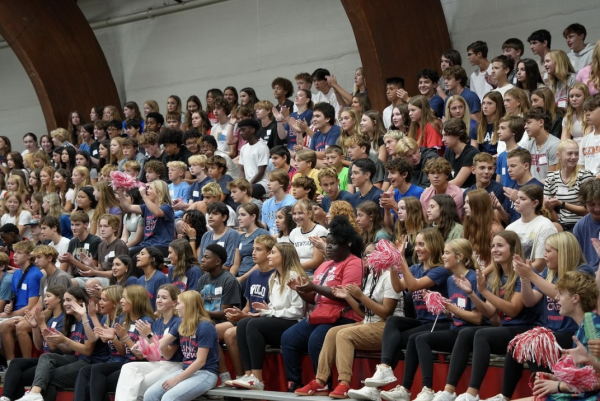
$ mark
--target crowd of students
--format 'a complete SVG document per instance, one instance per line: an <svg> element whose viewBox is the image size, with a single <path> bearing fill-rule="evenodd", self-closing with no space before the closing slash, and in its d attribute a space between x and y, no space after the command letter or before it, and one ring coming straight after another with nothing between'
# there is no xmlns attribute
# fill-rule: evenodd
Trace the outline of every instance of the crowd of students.
<svg viewBox="0 0 600 401"><path fill-rule="evenodd" d="M600 43L586 45L586 29L575 23L563 31L571 52L552 50L549 31L536 31L527 39L538 60L521 58L525 45L515 37L502 44L503 54L487 61L487 44L477 41L467 48L470 65L477 67L469 78L455 49L441 55L441 77L435 69L425 68L417 75L419 94L408 94L402 77L387 78L386 91L390 106L380 112L371 108L362 68L356 69L354 90L347 92L326 68L296 75L297 92L290 80L278 76L272 83L274 102L258 99L253 88L210 89L204 106L198 96L167 98L165 117L154 100L117 107L93 107L89 117L73 110L68 125L38 139L32 132L24 135L25 152L12 151L10 139L0 136L1 201L0 236L0 332L7 371L1 400L54 400L59 389L75 388L74 400L103 400L108 392L116 392L116 400L192 400L219 383L244 389L264 389L264 346L281 347L290 392L370 400L409 401L416 371L421 366L423 388L416 401L477 401L492 354L505 354L510 340L537 325L551 328L560 346L597 369L600 346L581 329L584 314L597 309L600 253ZM353 355L356 350L381 350L381 363L362 389L350 389ZM537 376L533 394L548 399L597 399L600 389L576 395L554 376ZM391 241L403 256L400 266L372 267L366 260L381 240ZM507 353L502 393L489 400L511 400L524 367ZM449 375L444 389L433 389L433 351L451 352ZM428 310L424 297L431 290L445 296L445 312L437 317ZM143 185L127 191L111 185L115 170L138 179ZM457 397L456 388L471 354L473 366L468 390ZM302 383L302 356L308 351L316 379ZM379 388L397 381L393 371L400 360L405 361L402 383L388 392ZM142 340L160 348L161 361L146 361ZM233 378L227 370L221 342L225 344L235 370ZM532 372L547 369L530 362ZM600 336L600 316L593 319ZM34 346L43 355L32 359ZM339 373L333 386L332 366Z"/></svg>

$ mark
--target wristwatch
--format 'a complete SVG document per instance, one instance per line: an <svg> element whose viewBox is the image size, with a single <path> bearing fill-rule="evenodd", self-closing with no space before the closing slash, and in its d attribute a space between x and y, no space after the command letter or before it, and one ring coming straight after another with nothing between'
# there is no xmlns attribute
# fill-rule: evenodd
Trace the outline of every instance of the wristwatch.
<svg viewBox="0 0 600 401"><path fill-rule="evenodd" d="M146 338L149 340L153 337L153 333L151 333L147 335Z"/></svg>

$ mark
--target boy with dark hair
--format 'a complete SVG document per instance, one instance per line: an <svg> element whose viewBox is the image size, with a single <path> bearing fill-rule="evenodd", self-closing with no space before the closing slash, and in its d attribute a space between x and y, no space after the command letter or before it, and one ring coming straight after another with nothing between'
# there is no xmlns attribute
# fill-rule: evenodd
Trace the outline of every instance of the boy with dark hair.
<svg viewBox="0 0 600 401"><path fill-rule="evenodd" d="M583 107L586 117L586 121L587 125L593 128L592 132L584 136L580 144L580 151L579 164L583 166L586 170L591 171L598 178L600 178L600 151L597 150L600 149L600 94L597 94L586 99Z"/></svg>
<svg viewBox="0 0 600 401"><path fill-rule="evenodd" d="M240 172L240 177L248 179L252 186L253 197L260 199L265 195L267 186L267 177L266 170L269 159L269 148L266 142L258 139L258 132L260 125L255 119L247 119L239 122L238 125L242 138L247 143L241 148L239 160Z"/></svg>
<svg viewBox="0 0 600 401"><path fill-rule="evenodd" d="M158 160L150 160L145 163L143 171L145 176L143 182L150 183L156 180L166 180L166 167L163 163Z"/></svg>
<svg viewBox="0 0 600 401"><path fill-rule="evenodd" d="M325 151L325 164L330 167L334 167L337 171L339 182L339 186L340 190L348 191L350 193L354 193L354 189L351 183L349 183L349 168L343 165L343 161L345 160L343 150L340 146L336 145L330 145Z"/></svg>
<svg viewBox="0 0 600 401"><path fill-rule="evenodd" d="M0 226L0 237L4 242L4 246L0 247L0 251L7 253L9 257L10 262L10 266L15 267L14 259L14 255L13 244L14 244L22 240L22 238L19 233L19 229L16 225L11 223L8 223Z"/></svg>
<svg viewBox="0 0 600 401"><path fill-rule="evenodd" d="M52 216L44 216L41 221L41 229L43 237L51 242L48 245L54 248L58 253L58 255L61 255L68 251L70 240L66 238L61 235L61 228L60 223L58 219ZM60 267L60 263L57 258L56 265L58 267Z"/></svg>
<svg viewBox="0 0 600 401"><path fill-rule="evenodd" d="M67 252L59 256L60 265L61 270L68 272L74 277L78 277L80 271L87 271L91 269L95 269L98 265L98 247L101 241L99 237L89 233L88 229L89 225L89 218L88 214L82 211L74 211L70 217L73 237L69 244ZM91 267L90 264L84 264L80 257L83 256L92 258Z"/></svg>
<svg viewBox="0 0 600 401"><path fill-rule="evenodd" d="M94 122L94 136L96 140L90 147L90 156L93 164L97 167L99 160L99 148L100 142L104 141L104 140L108 139L107 126L107 122L102 120L98 120Z"/></svg>
<svg viewBox="0 0 600 401"><path fill-rule="evenodd" d="M318 92L312 96L312 100L314 104L323 102L328 103L334 107L336 116L339 115L340 107L334 91L327 81L327 77L330 76L330 72L327 69L319 68L313 72L312 76L312 80L316 90Z"/></svg>
<svg viewBox="0 0 600 401"><path fill-rule="evenodd" d="M446 149L443 157L451 164L451 176L450 183L458 186L461 188L467 188L475 183L475 178L472 173L473 157L480 152L468 142L468 137L466 125L462 119L450 118L443 124L442 139Z"/></svg>
<svg viewBox="0 0 600 401"><path fill-rule="evenodd" d="M311 138L310 149L316 152L318 159L324 159L327 147L335 144L339 137L341 132L340 126L336 124L336 112L333 106L327 103L320 102L316 104L313 109L313 117L312 122L316 130Z"/></svg>
<svg viewBox="0 0 600 401"><path fill-rule="evenodd" d="M232 200L228 186L229 182L233 181L232 177L227 174L227 165L225 159L219 155L215 155L209 158L208 157L206 164L208 176L212 178L220 187L222 191L220 201L231 207L235 210L238 205Z"/></svg>
<svg viewBox="0 0 600 401"><path fill-rule="evenodd" d="M287 172L280 169L278 169L271 172L268 177L268 191L274 195L263 203L261 215L262 214L261 221L265 224L272 236L277 236L278 232L275 222L276 216L276 212L281 208L285 206L293 206L296 202L295 198L291 195L287 193L290 181Z"/></svg>
<svg viewBox="0 0 600 401"><path fill-rule="evenodd" d="M122 136L121 135L122 129L122 122L117 120L112 120L108 123L107 128L107 132L110 140L111 139Z"/></svg>
<svg viewBox="0 0 600 401"><path fill-rule="evenodd" d="M368 158L363 158L353 162L351 166L351 180L356 192L353 195L352 201L350 202L355 208L362 203L369 200L375 202L378 206L381 195L383 191L372 184L371 180L376 172L376 167L372 160Z"/></svg>
<svg viewBox="0 0 600 401"><path fill-rule="evenodd" d="M165 165L172 161L180 161L189 166L188 159L192 154L187 149L182 146L183 140L183 132L177 129L165 128L159 137L159 142L164 148L168 156L164 159ZM192 177L186 172L187 179Z"/></svg>
<svg viewBox="0 0 600 401"><path fill-rule="evenodd" d="M582 25L577 23L568 26L563 32L563 36L566 40L567 46L572 50L568 53L568 57L576 72L588 65L591 64L592 60L594 45L585 43L587 32L586 28Z"/></svg>
<svg viewBox="0 0 600 401"><path fill-rule="evenodd" d="M386 226L393 227L398 209L398 202L403 198L410 196L420 199L424 189L416 185L411 184L413 165L405 158L400 157L389 160L385 166L388 173L388 178L391 186L389 191L382 194L380 200L380 205L384 211L384 222Z"/></svg>
<svg viewBox="0 0 600 401"><path fill-rule="evenodd" d="M514 61L508 56L504 55L500 55L492 59L492 76L493 80L497 83L497 87L493 90L500 92L504 98L505 92L514 87L514 85L510 82L509 77L510 73L514 70Z"/></svg>
<svg viewBox="0 0 600 401"><path fill-rule="evenodd" d="M444 101L441 97L437 95L437 87L439 80L439 76L437 71L427 68L425 68L417 73L418 83L418 89L421 95L425 96L428 100L431 108L434 112L437 118L442 118L444 114Z"/></svg>
<svg viewBox="0 0 600 401"><path fill-rule="evenodd" d="M290 191L296 200L306 199L312 202L316 202L316 190L317 188L315 182L311 177L303 176L299 177L291 183L292 190Z"/></svg>
<svg viewBox="0 0 600 401"><path fill-rule="evenodd" d="M481 102L480 98L477 94L466 87L467 80L468 78L465 70L460 66L450 66L443 73L445 81L446 89L450 91L451 95L458 95L464 98L469 108L472 117L477 121L479 121L481 116Z"/></svg>
<svg viewBox="0 0 600 401"><path fill-rule="evenodd" d="M228 174L234 179L240 178L240 170L238 164L234 163L231 158L227 152L220 151L216 140L214 136L208 135L202 135L199 141L200 153L204 155L208 158L214 155L218 155L224 158L227 162Z"/></svg>
<svg viewBox="0 0 600 401"><path fill-rule="evenodd" d="M312 82L313 82L311 74L307 72L304 72L300 73L295 76L295 80L297 85L297 89L300 90L305 89L310 91L312 87Z"/></svg>
<svg viewBox="0 0 600 401"><path fill-rule="evenodd" d="M550 51L551 47L551 36L550 32L544 29L542 29L533 32L527 39L528 43L530 44L530 48L533 54L539 56L538 65L541 74L546 85L550 85L549 84L548 74L544 66L545 55Z"/></svg>
<svg viewBox="0 0 600 401"><path fill-rule="evenodd" d="M180 115L176 112L168 112L165 117L167 129L168 128L176 130L179 130L181 125L181 119Z"/></svg>
<svg viewBox="0 0 600 401"><path fill-rule="evenodd" d="M467 47L467 54L470 65L477 67L470 77L470 81L471 89L477 94L480 99L482 99L484 95L493 89L491 85L488 82L489 77L492 73L492 68L491 63L487 60L488 48L487 43L482 41L475 41Z"/></svg>
<svg viewBox="0 0 600 401"><path fill-rule="evenodd" d="M144 165L146 166L150 161L157 161L164 165L166 163L167 153L162 150L160 146L159 139L159 134L153 131L150 131L141 136L139 141L139 145L143 147L146 153ZM145 168L141 170L143 171L140 181L147 182ZM164 177L164 174L161 175Z"/></svg>
<svg viewBox="0 0 600 401"><path fill-rule="evenodd" d="M274 169L281 169L288 172L288 174L291 180L296 173L296 169L291 165L291 154L286 146L281 145L270 149L271 162L272 162Z"/></svg>
<svg viewBox="0 0 600 401"><path fill-rule="evenodd" d="M549 171L555 171L558 161L557 152L557 148L561 140L548 133L552 123L550 112L546 109L539 107L532 107L525 115L525 129L530 139L523 147L530 152L532 159L531 168L531 172L534 178L543 183Z"/></svg>
<svg viewBox="0 0 600 401"><path fill-rule="evenodd" d="M214 100L213 114L218 121L212 127L210 133L217 141L217 149L218 149L229 154L234 149L227 144L227 139L226 135L229 122L229 115L231 112L231 105L226 99L219 97Z"/></svg>
<svg viewBox="0 0 600 401"><path fill-rule="evenodd" d="M392 114L393 108L403 103L407 103L409 98L407 93L404 89L404 79L400 77L387 77L386 80L386 93L387 99L391 104L383 110L382 116L385 128L388 130L392 123Z"/></svg>
<svg viewBox="0 0 600 401"><path fill-rule="evenodd" d="M596 179L584 181L579 188L578 200L581 205L585 207L588 213L577 222L573 229L573 233L577 239L581 247L587 263L597 270L600 263L600 257L596 251L594 245L589 239L600 238L600 180Z"/></svg>
<svg viewBox="0 0 600 401"><path fill-rule="evenodd" d="M85 151L91 154L91 147L96 141L93 135L94 128L93 124L86 124L81 127L79 131L79 135L81 140L81 145L80 143L78 151Z"/></svg>
<svg viewBox="0 0 600 401"><path fill-rule="evenodd" d="M294 104L289 98L293 93L293 85L291 81L282 77L278 77L273 80L271 85L273 92L274 97L277 102L275 106L278 111L281 111L282 106L286 107L288 111L292 112L294 109Z"/></svg>
<svg viewBox="0 0 600 401"><path fill-rule="evenodd" d="M128 137L139 141L139 139L142 134L142 128L141 121L136 119L133 119L126 121L125 125Z"/></svg>
<svg viewBox="0 0 600 401"><path fill-rule="evenodd" d="M139 148L138 141L133 138L124 138L121 146L124 158L119 163L119 171L124 171L124 164L129 161L137 161L140 166L140 170L142 169L144 164L146 160L143 154L139 153ZM137 178L141 178L141 176Z"/></svg>
<svg viewBox="0 0 600 401"><path fill-rule="evenodd" d="M374 164L376 169L375 173L371 176L371 181L377 188L381 188L384 180L385 170L382 162L378 159L378 155L374 155L370 154L371 142L369 138L363 135L354 135L346 139L345 144L348 150L348 155L351 160L354 161L362 159L370 159Z"/></svg>
<svg viewBox="0 0 600 401"><path fill-rule="evenodd" d="M150 112L146 117L146 125L145 130L146 134L150 132L153 132L159 135L165 123L163 115L157 112Z"/></svg>
<svg viewBox="0 0 600 401"><path fill-rule="evenodd" d="M208 206L213 203L223 203L220 201L223 197L223 193L220 186L216 182L212 182L205 185L202 189L202 193L203 201L194 204L190 206L190 210L191 209L199 210L206 215L207 213ZM237 213L231 206L227 205L226 206L229 212L226 224L229 227L236 228L238 225Z"/></svg>
<svg viewBox="0 0 600 401"><path fill-rule="evenodd" d="M508 76L508 80L511 84L516 85L517 83L517 75L518 65L524 53L524 44L520 39L516 38L508 38L502 45L503 55L504 55L512 59L514 63L514 67Z"/></svg>
<svg viewBox="0 0 600 401"><path fill-rule="evenodd" d="M506 146L506 150L500 153L497 158L496 179L503 187L510 187L515 183L508 174L507 156L509 152L519 147L518 143L520 142L523 137L525 130L525 122L523 118L518 116L506 116L500 119L498 131L498 140L504 142Z"/></svg>
<svg viewBox="0 0 600 401"><path fill-rule="evenodd" d="M201 136L197 129L193 128L186 131L183 136L182 140L184 145L191 154L194 155L200 154L200 149L198 143Z"/></svg>
<svg viewBox="0 0 600 401"><path fill-rule="evenodd" d="M223 202L212 202L207 207L207 222L211 229L204 234L201 240L199 258L202 259L204 252L210 244L217 244L227 250L227 258L223 263L227 271L233 265L233 261L235 254L235 249L238 243L239 234L234 229L227 227L227 222L229 218L229 208Z"/></svg>
<svg viewBox="0 0 600 401"><path fill-rule="evenodd" d="M481 152L476 155L473 159L473 163L471 170L475 177L475 183L464 191L464 197L471 191L477 189L485 189L490 195L493 193L502 205L505 199L503 186L492 179L494 174L495 164L493 156L487 153Z"/></svg>
<svg viewBox="0 0 600 401"><path fill-rule="evenodd" d="M351 203L352 201L353 195L346 191L340 189L340 182L338 177L338 173L335 167L325 167L319 171L318 177L322 188L325 194L326 195L318 195L317 200L323 210L328 214L332 201L342 200Z"/></svg>
<svg viewBox="0 0 600 401"><path fill-rule="evenodd" d="M509 224L517 220L521 217L514 207L515 200L516 202L518 190L525 185L537 185L543 188L543 184L532 176L530 169L532 158L528 150L522 148L518 148L507 153L508 171L510 178L516 182L512 187L504 187L504 191L505 199L503 203L493 194L491 194L492 205L496 212L499 221Z"/></svg>

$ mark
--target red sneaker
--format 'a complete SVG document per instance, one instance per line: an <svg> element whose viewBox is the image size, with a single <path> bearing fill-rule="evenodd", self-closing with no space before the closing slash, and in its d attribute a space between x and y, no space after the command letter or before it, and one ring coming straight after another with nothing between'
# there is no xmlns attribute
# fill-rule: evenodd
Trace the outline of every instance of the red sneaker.
<svg viewBox="0 0 600 401"><path fill-rule="evenodd" d="M330 393L327 385L321 386L316 380L312 380L310 383L296 390L295 394L302 396L326 396Z"/></svg>
<svg viewBox="0 0 600 401"><path fill-rule="evenodd" d="M335 389L331 392L329 393L329 397L339 399L344 399L349 398L348 396L348 392L350 389L350 387L342 383L339 383Z"/></svg>

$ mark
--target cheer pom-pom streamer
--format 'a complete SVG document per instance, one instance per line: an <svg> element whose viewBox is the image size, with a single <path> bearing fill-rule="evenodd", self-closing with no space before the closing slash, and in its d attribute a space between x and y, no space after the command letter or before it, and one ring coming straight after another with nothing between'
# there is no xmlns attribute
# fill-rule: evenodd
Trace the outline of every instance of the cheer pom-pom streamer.
<svg viewBox="0 0 600 401"><path fill-rule="evenodd" d="M433 314L438 315L444 312L445 308L444 303L448 303L448 300L442 296L439 292L427 291L424 296L423 300L424 299L428 312Z"/></svg>
<svg viewBox="0 0 600 401"><path fill-rule="evenodd" d="M553 371L557 378L568 385L570 389L577 393L581 393L592 390L598 385L598 378L593 367L589 365L580 368L574 361L572 357L567 355L560 359L552 368Z"/></svg>
<svg viewBox="0 0 600 401"><path fill-rule="evenodd" d="M118 190L122 189L128 191L132 189L144 186L144 184L139 182L136 178L122 172L118 171L114 171L110 173L111 179L111 186L114 190Z"/></svg>
<svg viewBox="0 0 600 401"><path fill-rule="evenodd" d="M514 359L521 364L525 362L533 362L545 367L550 367L559 361L560 355L560 348L556 342L556 339L552 331L544 327L537 327L516 336L508 345L508 351L511 352Z"/></svg>
<svg viewBox="0 0 600 401"><path fill-rule="evenodd" d="M383 271L389 268L394 268L399 269L401 265L402 255L393 245L389 240L380 240L376 245L376 250L371 253L367 258L368 265L376 272Z"/></svg>
<svg viewBox="0 0 600 401"><path fill-rule="evenodd" d="M161 358L158 342L153 342L151 345L144 337L140 337L137 343L141 352L145 359L152 362L159 361Z"/></svg>

